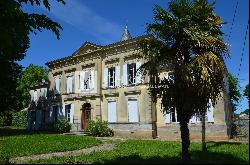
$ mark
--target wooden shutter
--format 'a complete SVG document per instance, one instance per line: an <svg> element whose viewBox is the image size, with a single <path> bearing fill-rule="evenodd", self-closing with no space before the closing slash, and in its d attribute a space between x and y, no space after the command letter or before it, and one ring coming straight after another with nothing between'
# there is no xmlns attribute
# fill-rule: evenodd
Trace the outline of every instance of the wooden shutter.
<svg viewBox="0 0 250 165"><path fill-rule="evenodd" d="M116 122L117 121L117 117L116 114L117 116L116 111L116 101L109 101L108 104L108 122Z"/></svg>
<svg viewBox="0 0 250 165"><path fill-rule="evenodd" d="M75 76L73 74L72 79L72 92L75 93Z"/></svg>
<svg viewBox="0 0 250 165"><path fill-rule="evenodd" d="M85 76L84 78L85 74L85 71L81 71L80 74L80 90L83 90L84 88L84 80Z"/></svg>
<svg viewBox="0 0 250 165"><path fill-rule="evenodd" d="M213 108L212 103L210 98L209 100L209 104L208 102L209 106L207 109L207 112L208 122L214 122L213 112Z"/></svg>
<svg viewBox="0 0 250 165"><path fill-rule="evenodd" d="M95 70L95 75L94 88L94 93L97 93L97 70Z"/></svg>
<svg viewBox="0 0 250 165"><path fill-rule="evenodd" d="M103 88L107 88L108 86L108 68L105 67L104 69L103 78Z"/></svg>
<svg viewBox="0 0 250 165"><path fill-rule="evenodd" d="M74 104L71 104L70 115L70 123L73 123L74 119Z"/></svg>
<svg viewBox="0 0 250 165"><path fill-rule="evenodd" d="M124 64L123 67L123 85L127 86L126 85L128 84L128 81L127 76L128 78L127 73L127 64Z"/></svg>
<svg viewBox="0 0 250 165"><path fill-rule="evenodd" d="M136 84L141 83L142 83L142 79L141 72L137 70L140 68L141 64L141 62L136 62Z"/></svg>
<svg viewBox="0 0 250 165"><path fill-rule="evenodd" d="M120 78L121 80L120 75L120 66L119 65L115 67L115 86L118 87L120 86Z"/></svg>
<svg viewBox="0 0 250 165"><path fill-rule="evenodd" d="M139 122L139 116L138 109L137 100L135 99L131 99L133 100L128 100L128 122Z"/></svg>

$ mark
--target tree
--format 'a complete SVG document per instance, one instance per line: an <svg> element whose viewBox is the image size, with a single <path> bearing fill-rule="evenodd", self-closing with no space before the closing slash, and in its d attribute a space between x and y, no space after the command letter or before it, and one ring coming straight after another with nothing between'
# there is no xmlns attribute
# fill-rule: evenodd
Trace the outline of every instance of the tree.
<svg viewBox="0 0 250 165"><path fill-rule="evenodd" d="M35 35L37 31L42 31L42 29L46 29L52 31L56 36L59 40L59 30L63 28L57 23L53 21L45 15L33 13L28 13L23 10L22 6L25 4L37 5L38 6L43 5L46 9L50 10L50 5L48 0L43 0L41 3L41 0L5 0L0 2L0 29L1 33L0 38L0 91L1 94L0 97L0 111L2 112L10 110L14 110L19 109L21 105L16 101L19 96L16 90L18 77L21 75L22 67L16 62L23 59L30 44L29 35L31 33L35 33ZM56 0L60 3L65 4L63 0Z"/></svg>
<svg viewBox="0 0 250 165"><path fill-rule="evenodd" d="M180 120L180 127L182 143L182 159L185 164L190 161L189 148L190 142L188 124L192 115L205 113L210 98L213 107L224 89L224 77L226 73L226 67L224 63L224 57L228 56L228 48L222 37L223 33L220 28L223 23L221 18L214 13L214 2L210 4L205 0L195 0L191 1L183 0L173 0L169 2L168 11L157 5L154 7L154 22L147 25L147 33L152 37L142 40L139 44L143 52L142 56L145 62L139 70L144 75L150 75L149 88L153 101L157 103L157 98L161 98L161 102L164 108L163 111L169 113L171 109L175 108ZM167 72L171 71L174 75L161 79L159 75L164 71Z"/></svg>
<svg viewBox="0 0 250 165"><path fill-rule="evenodd" d="M249 85L248 83L245 87L244 91L243 92L243 96L245 96L248 100L249 103Z"/></svg>
<svg viewBox="0 0 250 165"><path fill-rule="evenodd" d="M30 96L29 92L31 84L32 85L38 85L42 80L43 79L47 78L48 71L44 68L40 66L36 66L32 64L30 64L23 72L17 82L17 91L21 93L21 97L19 99L22 104L23 108L27 107L30 102Z"/></svg>
<svg viewBox="0 0 250 165"><path fill-rule="evenodd" d="M227 74L229 89L229 96L232 104L232 108L233 112L236 111L236 108L241 97L241 94L239 88L239 83L237 79L230 73Z"/></svg>

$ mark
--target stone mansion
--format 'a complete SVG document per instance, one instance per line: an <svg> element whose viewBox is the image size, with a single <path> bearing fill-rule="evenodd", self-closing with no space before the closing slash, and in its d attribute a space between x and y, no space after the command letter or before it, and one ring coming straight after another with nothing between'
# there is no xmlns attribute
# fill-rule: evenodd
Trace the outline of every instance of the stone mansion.
<svg viewBox="0 0 250 165"><path fill-rule="evenodd" d="M46 128L46 124L53 122L62 117L69 121L72 125L72 131L78 131L86 128L86 121L89 119L93 120L99 118L109 123L109 127L113 129L116 136L124 137L155 138L180 139L180 132L177 113L173 110L171 113L163 114L160 101L155 104L151 99L147 84L142 80L142 76L136 72L143 62L139 57L140 51L137 45L137 40L150 37L146 35L132 38L126 26L120 41L115 43L104 46L94 44L86 41L79 49L75 51L72 55L45 63L49 68L48 80L43 81L39 85L31 87L30 91L32 103L29 108L29 129L39 129ZM231 110L228 90L223 92L223 97L219 98L217 104L208 108L206 115L206 131L207 139L228 139L231 129ZM190 132L190 138L201 138L201 118L198 116L193 116L190 120L189 126ZM46 104L39 103L40 98L44 98ZM53 96L48 99L49 92ZM168 74L162 73L163 76Z"/></svg>

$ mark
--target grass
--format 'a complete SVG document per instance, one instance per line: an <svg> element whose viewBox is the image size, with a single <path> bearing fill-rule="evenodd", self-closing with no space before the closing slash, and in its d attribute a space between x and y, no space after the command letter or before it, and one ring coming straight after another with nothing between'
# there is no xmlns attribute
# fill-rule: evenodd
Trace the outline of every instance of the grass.
<svg viewBox="0 0 250 165"><path fill-rule="evenodd" d="M44 163L42 164L50 163L48 164L57 163L87 163L102 164L106 163L111 164L129 164L127 163L136 164L156 164L181 163L180 159L181 143L179 142L173 142L154 140L129 140L116 145L118 146L115 150L108 152L98 152L89 154L72 157L65 157L55 158L45 160L31 161L28 163ZM249 163L249 144L240 144L218 143L207 143L208 152L201 152L200 150L201 144L193 142L190 147L190 151L192 159L192 163L213 163L218 164L223 163Z"/></svg>
<svg viewBox="0 0 250 165"><path fill-rule="evenodd" d="M14 157L31 155L45 153L49 153L63 151L67 151L79 149L86 148L100 144L101 144L101 141L96 139L97 138L69 135L56 134L41 132L35 132L31 133L23 129L4 128L0 128L0 163L8 162L8 159Z"/></svg>

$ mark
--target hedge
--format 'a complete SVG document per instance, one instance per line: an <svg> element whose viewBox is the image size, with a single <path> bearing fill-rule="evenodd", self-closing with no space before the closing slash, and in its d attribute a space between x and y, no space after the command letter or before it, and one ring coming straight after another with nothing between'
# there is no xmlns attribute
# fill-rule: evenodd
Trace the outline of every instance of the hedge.
<svg viewBox="0 0 250 165"><path fill-rule="evenodd" d="M21 112L16 112L12 114L12 124L13 126L22 127L27 127L28 121L28 111L19 111Z"/></svg>

